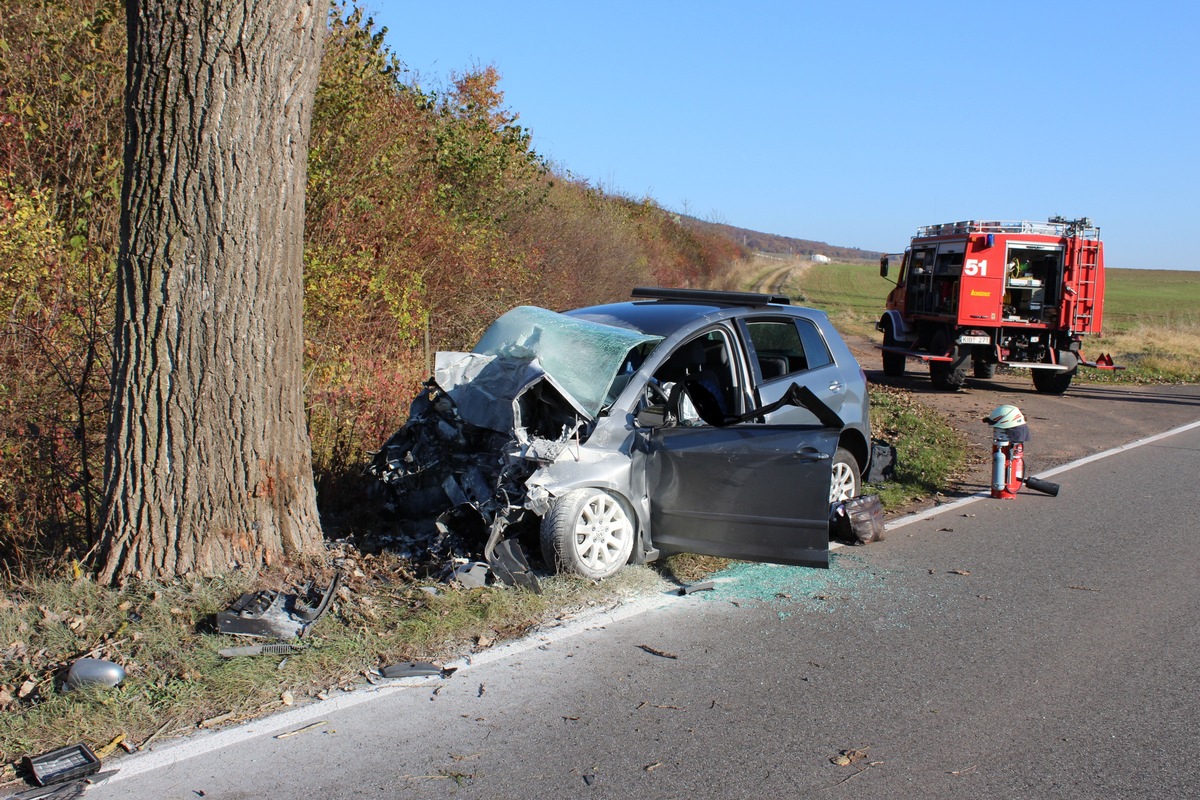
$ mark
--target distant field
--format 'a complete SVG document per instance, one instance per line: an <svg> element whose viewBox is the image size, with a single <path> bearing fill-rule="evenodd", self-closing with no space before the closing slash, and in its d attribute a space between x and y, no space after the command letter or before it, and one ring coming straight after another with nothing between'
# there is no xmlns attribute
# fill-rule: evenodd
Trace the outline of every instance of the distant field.
<svg viewBox="0 0 1200 800"><path fill-rule="evenodd" d="M1200 326L1200 271L1180 271L1125 269L1108 269L1106 273L1106 297L1104 321L1105 332L1116 332L1140 325Z"/></svg>
<svg viewBox="0 0 1200 800"><path fill-rule="evenodd" d="M1157 270L1111 269L1106 272L1104 336L1084 341L1084 353L1108 352L1127 370L1114 374L1081 369L1080 380L1135 382L1200 382L1200 272ZM877 264L827 264L808 267L797 283L802 303L825 310L843 333L878 337L873 327L883 310L885 298L893 283L879 276Z"/></svg>
<svg viewBox="0 0 1200 800"><path fill-rule="evenodd" d="M802 303L826 311L842 333L856 333L860 335L875 335L874 325L882 313L887 294L894 284L890 281L880 277L878 264L817 264L809 268L798 282L803 296Z"/></svg>

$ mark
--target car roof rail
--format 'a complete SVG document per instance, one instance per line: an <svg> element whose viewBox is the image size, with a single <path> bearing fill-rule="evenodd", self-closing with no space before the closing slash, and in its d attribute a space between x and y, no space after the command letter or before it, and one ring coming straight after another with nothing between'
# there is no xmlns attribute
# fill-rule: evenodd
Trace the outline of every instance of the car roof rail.
<svg viewBox="0 0 1200 800"><path fill-rule="evenodd" d="M646 287L637 287L632 290L631 296L636 299L644 299L667 300L753 306L770 304L791 305L790 297L782 294L768 294L744 292L676 288Z"/></svg>

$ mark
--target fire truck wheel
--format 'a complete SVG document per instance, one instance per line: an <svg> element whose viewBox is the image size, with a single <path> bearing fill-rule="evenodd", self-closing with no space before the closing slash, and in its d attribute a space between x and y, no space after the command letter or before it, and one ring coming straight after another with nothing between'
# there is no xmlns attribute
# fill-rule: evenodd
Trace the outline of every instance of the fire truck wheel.
<svg viewBox="0 0 1200 800"><path fill-rule="evenodd" d="M906 357L900 354L883 351L882 356L882 364L884 375L891 377L898 377L904 375ZM887 323L884 334L884 347L893 347L897 345L897 341L893 332L891 323Z"/></svg>
<svg viewBox="0 0 1200 800"><path fill-rule="evenodd" d="M991 362L976 360L973 363L973 374L975 378L986 379L990 379L994 377L996 369L996 363Z"/></svg>
<svg viewBox="0 0 1200 800"><path fill-rule="evenodd" d="M930 361L930 372L931 382L935 388L943 390L957 391L965 384L966 373L961 361L944 362ZM947 335L939 331L933 338L930 347L930 352L939 354L950 352L950 348ZM950 355L956 355L952 351Z"/></svg>
<svg viewBox="0 0 1200 800"><path fill-rule="evenodd" d="M1033 380L1036 391L1040 393L1061 395L1068 389L1077 370L1077 367L1066 371L1054 371L1039 369L1033 370Z"/></svg>

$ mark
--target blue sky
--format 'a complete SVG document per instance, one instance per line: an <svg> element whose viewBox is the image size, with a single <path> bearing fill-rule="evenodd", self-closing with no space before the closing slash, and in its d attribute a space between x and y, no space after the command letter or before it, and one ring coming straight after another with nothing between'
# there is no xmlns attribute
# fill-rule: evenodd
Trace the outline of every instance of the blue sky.
<svg viewBox="0 0 1200 800"><path fill-rule="evenodd" d="M625 2L587 3L367 0L365 6L388 31L387 43L427 89L475 66L496 66L508 107L532 133L534 147L560 168L598 185L706 219L766 232L882 251L900 251L918 226L963 219L1046 219L1049 215L1088 216L1101 228L1109 266L1200 270L1200 256L1189 244L1200 217L1200 5L1191 0L972 3L743 0L739 2Z"/></svg>

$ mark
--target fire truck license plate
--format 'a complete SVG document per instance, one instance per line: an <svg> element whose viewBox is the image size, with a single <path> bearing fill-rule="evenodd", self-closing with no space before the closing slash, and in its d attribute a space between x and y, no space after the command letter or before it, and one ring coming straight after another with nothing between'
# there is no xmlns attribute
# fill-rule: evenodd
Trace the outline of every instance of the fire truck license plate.
<svg viewBox="0 0 1200 800"><path fill-rule="evenodd" d="M985 335L963 335L958 338L958 344L990 344L991 342L990 338Z"/></svg>

